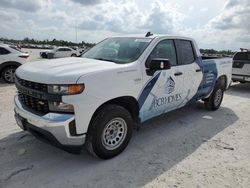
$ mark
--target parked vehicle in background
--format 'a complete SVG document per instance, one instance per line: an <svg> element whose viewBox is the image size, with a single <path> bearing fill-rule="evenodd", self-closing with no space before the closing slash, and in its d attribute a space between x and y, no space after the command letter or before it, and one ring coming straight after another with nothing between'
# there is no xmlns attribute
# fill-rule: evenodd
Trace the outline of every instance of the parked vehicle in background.
<svg viewBox="0 0 250 188"><path fill-rule="evenodd" d="M184 37L166 36L149 36L144 37L115 37L104 40L83 54L81 58L67 58L35 62L20 67L16 73L16 86L19 94L15 96L15 115L17 123L23 130L27 130L37 137L47 140L68 151L80 151L84 143L90 153L101 158L106 159L116 156L126 148L132 135L133 129L136 125L157 116L180 108L198 100L203 100L206 108L210 110L217 110L221 104L224 92L228 87L231 81L232 69L232 59L227 58L203 60L196 42L192 39Z"/></svg>
<svg viewBox="0 0 250 188"><path fill-rule="evenodd" d="M232 78L233 81L238 81L242 83L249 82L250 82L250 49L241 49L241 52L238 52L234 55L233 60Z"/></svg>
<svg viewBox="0 0 250 188"><path fill-rule="evenodd" d="M40 51L40 55L42 58L46 58L50 59L55 58L72 57L76 57L81 55L79 51L77 50L75 50L69 47L59 47L55 48L51 50L45 50L41 52Z"/></svg>
<svg viewBox="0 0 250 188"><path fill-rule="evenodd" d="M13 45L1 44L0 45L0 75L5 82L9 83L13 83L15 78L15 70L21 65L27 62L28 59L30 54L22 52L20 49Z"/></svg>

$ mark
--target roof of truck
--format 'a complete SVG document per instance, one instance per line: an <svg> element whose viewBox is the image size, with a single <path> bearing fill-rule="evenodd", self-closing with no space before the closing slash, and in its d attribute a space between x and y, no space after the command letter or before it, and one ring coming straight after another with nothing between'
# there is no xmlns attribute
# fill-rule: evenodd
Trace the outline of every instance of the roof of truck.
<svg viewBox="0 0 250 188"><path fill-rule="evenodd" d="M161 34L154 34L150 36L146 37L145 35L141 34L129 34L131 35L127 35L115 36L111 38L120 38L118 37L124 38L122 37L126 38L124 37L137 38L146 38L144 39L148 38L150 39L159 38L165 38L176 39L191 40L195 40L189 37L175 35Z"/></svg>

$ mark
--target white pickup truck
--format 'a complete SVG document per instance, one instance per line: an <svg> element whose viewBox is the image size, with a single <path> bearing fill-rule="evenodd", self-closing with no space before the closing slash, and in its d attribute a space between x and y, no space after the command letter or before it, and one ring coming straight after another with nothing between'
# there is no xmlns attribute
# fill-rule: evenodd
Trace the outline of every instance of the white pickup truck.
<svg viewBox="0 0 250 188"><path fill-rule="evenodd" d="M128 144L134 128L142 122L159 115L182 107L198 100L203 100L208 110L218 110L222 101L224 92L231 82L232 59L216 59L203 60L194 40L186 37L164 36L147 36L145 37L117 37L105 39L82 55L82 58L67 58L41 62L35 62L21 66L16 72L16 85L18 93L15 97L15 115L17 123L23 130L27 130L37 137L50 142L61 148L71 152L79 152L84 144L90 153L101 158L106 159L116 156L124 150Z"/></svg>
<svg viewBox="0 0 250 188"><path fill-rule="evenodd" d="M250 49L241 49L241 52L238 52L234 55L233 60L232 78L233 81L239 81L241 83L250 82Z"/></svg>

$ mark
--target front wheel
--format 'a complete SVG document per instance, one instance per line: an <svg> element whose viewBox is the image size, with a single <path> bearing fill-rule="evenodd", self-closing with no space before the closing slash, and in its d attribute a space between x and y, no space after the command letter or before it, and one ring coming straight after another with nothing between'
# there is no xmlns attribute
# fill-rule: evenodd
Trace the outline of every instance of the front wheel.
<svg viewBox="0 0 250 188"><path fill-rule="evenodd" d="M4 81L8 83L14 83L15 81L15 72L17 68L18 67L12 66L8 67L7 67L2 71L2 75L1 75Z"/></svg>
<svg viewBox="0 0 250 188"><path fill-rule="evenodd" d="M103 159L108 159L113 157L121 153L125 149L129 142L131 138L133 129L133 121L130 113L124 108L120 106L116 105L108 105L101 108L97 113L91 122L87 135L86 146L87 150L93 155Z"/></svg>
<svg viewBox="0 0 250 188"><path fill-rule="evenodd" d="M209 110L215 111L215 110L219 109L219 108L221 104L223 99L224 93L223 86L222 88L219 84L215 86L214 90L208 99L205 99L204 103L206 108Z"/></svg>

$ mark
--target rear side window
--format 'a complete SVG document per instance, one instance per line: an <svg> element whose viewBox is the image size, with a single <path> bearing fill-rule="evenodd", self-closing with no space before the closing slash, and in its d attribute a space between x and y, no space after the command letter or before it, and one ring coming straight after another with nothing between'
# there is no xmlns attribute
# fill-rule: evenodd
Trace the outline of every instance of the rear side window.
<svg viewBox="0 0 250 188"><path fill-rule="evenodd" d="M250 52L240 52L236 53L233 59L234 60L250 60Z"/></svg>
<svg viewBox="0 0 250 188"><path fill-rule="evenodd" d="M192 42L187 40L177 40L177 43L180 56L181 62L181 64L190 64L194 62L195 61L195 57L193 47Z"/></svg>
<svg viewBox="0 0 250 188"><path fill-rule="evenodd" d="M60 48L56 51L65 51L64 48Z"/></svg>
<svg viewBox="0 0 250 188"><path fill-rule="evenodd" d="M7 49L0 47L0 55L5 55L10 53Z"/></svg>

